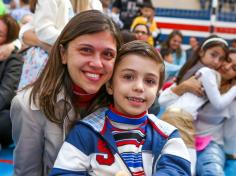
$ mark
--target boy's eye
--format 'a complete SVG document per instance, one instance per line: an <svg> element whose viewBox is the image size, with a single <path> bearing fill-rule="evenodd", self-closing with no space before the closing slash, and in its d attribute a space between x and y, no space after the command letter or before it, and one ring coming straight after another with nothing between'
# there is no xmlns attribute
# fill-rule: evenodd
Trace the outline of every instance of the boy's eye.
<svg viewBox="0 0 236 176"><path fill-rule="evenodd" d="M127 74L123 75L123 78L127 80L133 80L134 78L134 76L130 74Z"/></svg>
<svg viewBox="0 0 236 176"><path fill-rule="evenodd" d="M157 81L156 83L156 80L152 79L146 79L145 82L150 85L156 85Z"/></svg>

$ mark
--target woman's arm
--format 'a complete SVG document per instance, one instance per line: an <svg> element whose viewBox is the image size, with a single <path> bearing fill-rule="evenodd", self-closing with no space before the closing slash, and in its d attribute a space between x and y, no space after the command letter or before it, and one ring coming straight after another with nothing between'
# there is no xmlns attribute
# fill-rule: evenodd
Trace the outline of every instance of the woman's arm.
<svg viewBox="0 0 236 176"><path fill-rule="evenodd" d="M206 94L208 99L215 109L219 110L223 110L224 109L235 99L236 95L236 86L234 86L226 93L222 95L220 93L217 82L217 75L216 77L217 72L208 68L205 67L198 71L201 73L200 81L201 81Z"/></svg>

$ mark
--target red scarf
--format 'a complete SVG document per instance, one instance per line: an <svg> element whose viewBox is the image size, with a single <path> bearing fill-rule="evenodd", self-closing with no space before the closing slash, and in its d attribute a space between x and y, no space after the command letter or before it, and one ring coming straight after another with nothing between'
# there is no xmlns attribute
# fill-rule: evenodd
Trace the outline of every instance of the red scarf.
<svg viewBox="0 0 236 176"><path fill-rule="evenodd" d="M74 94L73 98L73 102L76 107L85 108L90 104L91 104L92 101L97 94L97 93L92 94L88 94L88 93L78 86L77 85L73 85L73 94Z"/></svg>

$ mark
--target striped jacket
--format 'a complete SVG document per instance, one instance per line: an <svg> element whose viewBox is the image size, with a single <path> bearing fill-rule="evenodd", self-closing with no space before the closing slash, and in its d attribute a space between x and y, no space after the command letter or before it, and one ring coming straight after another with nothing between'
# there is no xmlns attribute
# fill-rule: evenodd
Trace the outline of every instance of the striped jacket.
<svg viewBox="0 0 236 176"><path fill-rule="evenodd" d="M89 175L94 176L113 176L120 171L124 171L131 176L131 173L119 154L115 142L111 133L106 127L105 119L107 108L102 108L97 111L76 124L76 125L72 130L61 148L50 175L52 176L56 175L85 176ZM148 176L154 175L155 176L179 176L177 175L185 176L190 175L190 163L187 149L179 135L178 131L172 126L160 120L155 115L148 114L148 122L146 132L146 138L142 150L142 156L145 175Z"/></svg>

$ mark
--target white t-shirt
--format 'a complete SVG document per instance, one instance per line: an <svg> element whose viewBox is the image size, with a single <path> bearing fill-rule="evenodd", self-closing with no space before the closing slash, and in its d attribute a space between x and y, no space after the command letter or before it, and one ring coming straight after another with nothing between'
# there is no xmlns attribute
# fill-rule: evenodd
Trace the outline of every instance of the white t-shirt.
<svg viewBox="0 0 236 176"><path fill-rule="evenodd" d="M212 69L205 67L204 67L199 70L196 74L202 74L199 78L205 91L206 96L202 97L199 97L192 93L187 92L180 96L177 95L172 92L171 88L177 85L174 84L170 87L162 92L159 97L159 101L160 105L165 107L168 108L180 108L189 113L193 116L194 120L196 119L197 115L197 111L208 99L214 108L218 110L223 109L229 105L234 99L236 96L236 86L234 86L226 93L222 95L220 94L219 89L220 81L220 77L219 73Z"/></svg>
<svg viewBox="0 0 236 176"><path fill-rule="evenodd" d="M46 43L50 45L53 45L56 40L65 26L74 15L73 9L70 0L38 0L36 7L35 12L33 16L33 20L22 27L20 31L19 38L22 39L24 32L30 29L32 29L35 31L37 36L41 41Z"/></svg>

